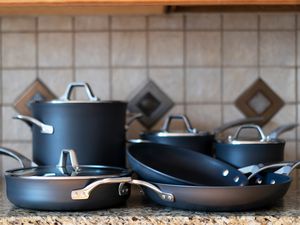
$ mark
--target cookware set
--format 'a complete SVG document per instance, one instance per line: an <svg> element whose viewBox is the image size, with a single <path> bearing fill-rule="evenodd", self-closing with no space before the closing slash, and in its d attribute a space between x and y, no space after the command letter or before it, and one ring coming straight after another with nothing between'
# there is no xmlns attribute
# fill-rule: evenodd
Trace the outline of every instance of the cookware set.
<svg viewBox="0 0 300 225"><path fill-rule="evenodd" d="M17 206L30 209L71 211L78 210L92 210L112 207L125 204L130 195L132 185L139 185L149 199L163 206L192 210L219 211L235 211L256 209L270 205L285 195L292 181L290 174L300 163L300 162L282 162L285 142L277 137L282 133L295 128L298 124L291 124L280 127L266 136L260 127L254 124L261 121L260 117L237 120L210 131L199 131L193 127L185 115L171 115L166 120L161 131L143 132L138 140L128 140L126 149L126 102L116 101L102 101L94 95L89 85L83 82L70 83L63 96L56 100L48 101L39 101L31 103L32 117L17 114L15 118L26 122L32 129L33 151L33 161L13 150L0 147L0 154L6 155L18 160L21 168L10 170L5 173L8 199ZM89 100L71 100L72 90L79 87L84 88ZM170 131L170 123L176 119L183 120L187 131ZM224 131L235 126L240 126L233 137L229 136L226 140L220 140L218 135ZM259 140L251 138L241 138L241 132L247 129L255 129L259 136ZM124 167L126 157L131 170ZM133 172L138 175L138 179L133 178ZM129 121L140 116L135 114Z"/></svg>

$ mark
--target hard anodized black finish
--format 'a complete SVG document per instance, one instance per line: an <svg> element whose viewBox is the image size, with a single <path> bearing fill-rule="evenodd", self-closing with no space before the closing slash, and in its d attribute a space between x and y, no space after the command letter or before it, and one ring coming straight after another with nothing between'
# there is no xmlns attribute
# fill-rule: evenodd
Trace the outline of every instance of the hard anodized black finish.
<svg viewBox="0 0 300 225"><path fill-rule="evenodd" d="M19 207L38 210L65 211L93 210L113 207L119 205L124 204L129 196L129 192L126 196L119 196L118 187L119 189L119 184L106 184L98 187L93 190L89 199L83 200L75 200L71 199L71 192L76 189L84 188L87 184L91 183L94 179L86 179L72 180L67 178L62 180L39 180L25 179L20 177L6 176L7 194L8 199L15 205Z"/></svg>
<svg viewBox="0 0 300 225"><path fill-rule="evenodd" d="M79 164L87 164L104 165L125 167L125 132L126 102L116 102L86 103L32 103L33 117L41 121L54 127L54 134L44 134L40 132L40 128L32 124L33 138L33 160L39 165L55 165L62 149L70 148L75 149L79 160Z"/></svg>
<svg viewBox="0 0 300 225"><path fill-rule="evenodd" d="M240 185L244 185L248 182L247 177L236 169L218 160L200 153L186 149L163 144L151 143L136 143L128 146L127 155L128 161L133 171L134 171L143 179L147 181L174 184L206 185L211 185L224 186L229 185L233 186Z"/></svg>
<svg viewBox="0 0 300 225"><path fill-rule="evenodd" d="M164 206L189 210L212 211L239 211L252 210L270 206L283 197L288 190L291 182L291 178L285 175L273 174L269 174L265 179L264 184L260 185L240 186L228 186L224 187L210 186L194 186L176 185L157 183L155 184L160 190L174 195L175 201L173 202L163 201L158 195L148 188L143 188L146 196L156 203ZM275 184L270 184L272 180L275 180Z"/></svg>
<svg viewBox="0 0 300 225"><path fill-rule="evenodd" d="M282 142L271 143L241 144L235 144L219 142L215 144L216 158L232 165L233 166L238 168L261 163L274 163L278 162L283 161L284 157L284 151L285 141L280 141Z"/></svg>
<svg viewBox="0 0 300 225"><path fill-rule="evenodd" d="M143 133L140 135L141 139L148 140L152 142L163 144L166 144L179 147L185 148L211 156L213 153L213 145L215 136L213 134L197 135L191 136L193 135L187 136L158 136L157 133L153 133L149 132L150 133Z"/></svg>

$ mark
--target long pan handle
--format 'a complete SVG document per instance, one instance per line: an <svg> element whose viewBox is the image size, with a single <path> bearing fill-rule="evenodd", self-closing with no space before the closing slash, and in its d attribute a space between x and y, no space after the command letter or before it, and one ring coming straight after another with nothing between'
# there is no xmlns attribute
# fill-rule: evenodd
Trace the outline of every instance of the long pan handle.
<svg viewBox="0 0 300 225"><path fill-rule="evenodd" d="M290 123L292 124L288 124L280 126L272 131L271 132L268 136L269 139L276 139L283 133L291 130L295 128L300 124L296 123Z"/></svg>
<svg viewBox="0 0 300 225"><path fill-rule="evenodd" d="M25 168L34 166L38 166L36 164L29 159L23 155L19 153L14 150L8 148L0 147L0 154L8 156L13 158L17 160L22 167Z"/></svg>

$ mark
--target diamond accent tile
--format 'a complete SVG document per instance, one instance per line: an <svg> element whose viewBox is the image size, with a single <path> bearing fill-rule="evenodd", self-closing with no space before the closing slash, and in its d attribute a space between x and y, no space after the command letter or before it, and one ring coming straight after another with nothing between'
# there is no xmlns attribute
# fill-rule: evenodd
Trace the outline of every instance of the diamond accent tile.
<svg viewBox="0 0 300 225"><path fill-rule="evenodd" d="M139 120L145 127L150 128L160 119L163 117L163 116L174 104L172 100L152 81L149 81L145 86L141 88L139 92L129 101L128 107L129 111L136 113L142 113L143 117L139 118Z"/></svg>
<svg viewBox="0 0 300 225"><path fill-rule="evenodd" d="M263 80L259 78L246 90L241 94L235 102L236 107L245 115L248 117L257 116L263 116L264 118L260 125L266 124L284 105L284 101L266 84Z"/></svg>
<svg viewBox="0 0 300 225"><path fill-rule="evenodd" d="M56 98L56 96L50 91L46 85L42 83L38 78L34 83L29 86L21 96L15 103L15 108L20 114L30 116L32 115L31 110L31 103L37 101L48 101Z"/></svg>

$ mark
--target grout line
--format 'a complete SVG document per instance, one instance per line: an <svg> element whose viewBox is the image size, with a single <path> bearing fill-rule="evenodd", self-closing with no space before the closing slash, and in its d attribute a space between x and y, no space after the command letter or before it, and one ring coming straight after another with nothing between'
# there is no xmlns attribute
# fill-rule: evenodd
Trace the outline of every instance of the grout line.
<svg viewBox="0 0 300 225"><path fill-rule="evenodd" d="M222 17L220 19L220 27L221 25L220 32L220 58L221 62L220 69L220 74L221 78L220 83L220 89L221 97L220 95L221 107L221 124L225 123L224 122L224 103L223 105L224 99L224 17L222 13L218 16Z"/></svg>
<svg viewBox="0 0 300 225"><path fill-rule="evenodd" d="M147 80L149 83L150 79L150 69L149 62L150 64L149 59L150 55L149 48L149 39L150 41L149 34L150 36L149 31L149 16L146 16L145 20L146 24L146 41L145 39L146 44L145 49L146 47L145 55L146 53L146 72Z"/></svg>
<svg viewBox="0 0 300 225"><path fill-rule="evenodd" d="M183 108L183 112L186 116L187 114L187 90L186 86L187 82L187 31L186 26L187 28L187 22L186 15L183 15L183 101L184 103Z"/></svg>
<svg viewBox="0 0 300 225"><path fill-rule="evenodd" d="M259 13L257 16L257 72L259 79L261 76L261 62L260 64L261 57L260 53L261 39L261 37L260 22L261 18Z"/></svg>
<svg viewBox="0 0 300 225"><path fill-rule="evenodd" d="M298 71L297 67L298 59L298 29L297 31L298 23L298 16L299 15L295 14L295 92L296 110L296 122L300 121L299 120L298 113L299 113L298 104L297 104L299 99L298 98L298 93L299 89L298 84ZM296 144L295 142L296 147L295 151L296 160L300 159L299 158L298 149L299 146L298 141L298 136L299 134L298 129L296 129Z"/></svg>
<svg viewBox="0 0 300 225"><path fill-rule="evenodd" d="M36 74L36 78L39 78L39 40L38 25L38 17L36 17L35 20L35 46L36 44L35 49L35 61L36 65L35 66Z"/></svg>
<svg viewBox="0 0 300 225"><path fill-rule="evenodd" d="M72 48L71 52L72 58L72 63L71 61L72 65L71 64L72 80L75 81L76 81L76 71L75 62L76 58L75 60L76 54L75 56L76 48L75 50L76 46L75 42L76 44L75 27L75 17L71 17L71 32L72 38L71 37L72 44L71 42ZM77 99L77 93L76 91L77 90L73 91L75 99ZM70 32L70 31L68 32L69 34Z"/></svg>
<svg viewBox="0 0 300 225"><path fill-rule="evenodd" d="M113 98L113 79L112 62L112 18L110 15L108 18L108 46L109 44L108 49L108 67L109 85L109 99L112 100Z"/></svg>

